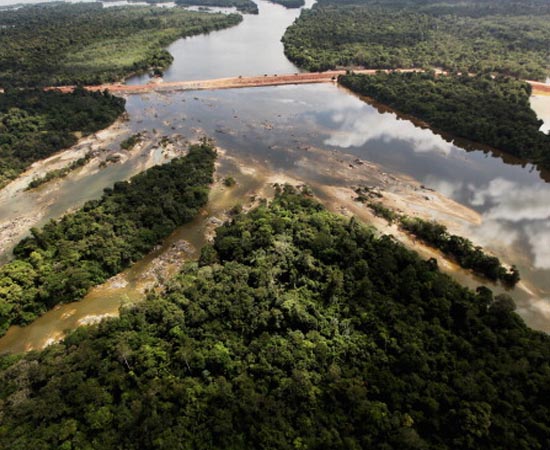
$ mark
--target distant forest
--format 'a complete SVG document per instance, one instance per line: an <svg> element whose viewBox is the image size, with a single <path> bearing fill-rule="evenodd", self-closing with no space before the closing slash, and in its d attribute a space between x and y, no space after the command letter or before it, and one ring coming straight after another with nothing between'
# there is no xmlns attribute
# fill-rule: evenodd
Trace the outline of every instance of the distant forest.
<svg viewBox="0 0 550 450"><path fill-rule="evenodd" d="M433 73L395 73L380 73L375 76L352 74L340 77L338 82L359 94L370 97L397 110L402 113L412 115L424 121L437 130L493 147L538 165L542 169L550 169L550 137L539 130L542 123L531 108L529 101L531 86L525 82L503 77L445 75L437 76Z"/></svg>
<svg viewBox="0 0 550 450"><path fill-rule="evenodd" d="M237 25L243 17L236 14L229 15L192 12L179 8L138 7L125 8L115 7L105 8L99 3L62 4L56 3L23 7L19 9L3 11L0 15L0 87L17 86L21 87L74 84L98 84L119 80L133 73L153 70L159 73L171 63L173 58L163 47L179 38Z"/></svg>
<svg viewBox="0 0 550 450"><path fill-rule="evenodd" d="M120 317L74 331L64 341L41 352L0 358L0 447L12 450L81 449L229 449L434 450L550 449L550 336L529 329L515 313L512 299L505 295L495 297L484 287L473 293L438 271L435 260L424 261L388 236L379 237L353 220L328 213L319 203L287 187L272 203L236 217L218 230L214 244L204 248L199 263L189 263L162 293L151 293L145 302L123 310Z"/></svg>
<svg viewBox="0 0 550 450"><path fill-rule="evenodd" d="M125 110L125 101L106 93L92 93L80 88L69 94L63 94L55 91L29 90L9 90L4 94L0 94L0 188L25 170L31 163L46 158L59 150L75 145L79 136L90 134L111 125Z"/></svg>
<svg viewBox="0 0 550 450"><path fill-rule="evenodd" d="M550 71L550 4L543 0L467 0L458 2L433 0L321 0L310 10L304 10L299 18L286 32L283 38L285 53L293 62L309 70L320 71L342 66L361 66L384 69L395 68L427 68L438 67L453 71L470 72L493 72L531 79L545 79Z"/></svg>

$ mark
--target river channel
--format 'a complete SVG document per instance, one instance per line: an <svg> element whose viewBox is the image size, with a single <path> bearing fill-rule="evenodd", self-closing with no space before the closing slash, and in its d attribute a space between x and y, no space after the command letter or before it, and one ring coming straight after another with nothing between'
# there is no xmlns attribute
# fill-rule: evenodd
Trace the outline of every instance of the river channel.
<svg viewBox="0 0 550 450"><path fill-rule="evenodd" d="M128 120L98 135L101 142L83 144L80 153L95 145L107 154L121 154L120 160L101 169L99 160L35 191L22 191L23 182L6 187L10 195L0 195L0 220L23 220L28 226L15 234L19 240L27 230L101 195L102 189L175 155L159 145L160 137L166 135L181 143L206 135L212 137L223 151L217 176L232 175L239 181L236 190L224 189L219 182L214 187L209 206L201 217L176 231L160 248L116 279L91 291L83 301L63 306L49 312L25 328L13 327L0 341L0 352L15 352L41 347L60 338L65 330L117 313L120 306L140 300L157 279L152 274L156 264L177 247L179 257L192 260L205 240L204 231L237 202L244 203L252 196L262 194L262 187L267 181L287 179L307 183L324 201L358 184L376 184L389 191L406 185L419 192L425 204L417 207L417 211L432 211L440 193L471 211L472 221L449 213L433 215L505 261L517 265L522 275L522 285L510 292L516 301L519 312L530 326L550 333L550 187L548 175L540 173L532 166L491 151L471 150L467 143L454 143L361 99L336 85L324 84L139 95L127 96ZM176 60L164 76L167 81L216 78L225 76L293 73L299 70L284 57L280 37L300 12L258 0L260 15L246 15L244 21L235 28L177 41L168 48ZM130 152L120 152L120 140L136 132L145 132L148 137L145 143ZM448 270L460 281L473 288L483 282L459 270ZM548 111L548 99L534 99L534 109ZM64 155L59 155L47 162L41 170L59 166ZM143 75L127 82L140 84L148 80ZM372 164L372 179L364 170ZM9 259L9 249L0 258ZM498 292L502 288L487 284ZM174 272L173 267L161 276Z"/></svg>

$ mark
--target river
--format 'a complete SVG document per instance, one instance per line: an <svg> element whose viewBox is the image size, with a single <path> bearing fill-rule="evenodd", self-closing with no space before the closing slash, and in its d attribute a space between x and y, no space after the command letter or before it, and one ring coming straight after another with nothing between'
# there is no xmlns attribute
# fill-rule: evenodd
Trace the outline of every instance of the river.
<svg viewBox="0 0 550 450"><path fill-rule="evenodd" d="M120 152L118 145L123 138L137 131L146 131L150 137L148 144L124 155L120 162L100 170L98 161L34 192L15 190L11 196L0 196L1 217L15 218L27 211L41 210L34 223L39 224L100 195L103 188L155 164L169 159L158 146L159 137L165 134L184 140L193 140L204 134L213 137L224 152L217 176L231 174L238 179L238 188L234 191L225 190L216 184L206 214L179 230L155 253L124 273L122 277L94 290L82 301L49 312L25 328L13 327L0 342L0 352L17 351L40 347L59 338L64 330L116 313L120 305L140 300L146 287L151 287L156 280L150 276L152 262L178 242L189 242L185 258L192 259L205 241L203 230L233 205L261 192L261 187L266 180L288 178L309 184L320 197L328 198L329 189L342 190L360 182L378 184L390 191L410 182L412 192L423 184L425 204L417 207L419 212L434 211L432 216L449 224L452 230L462 231L477 244L484 246L503 260L518 265L524 283L512 292L520 313L529 325L550 333L550 186L534 167L490 151L468 151L465 143L451 143L430 131L365 102L342 88L327 84L127 96L128 121L118 125L116 133L106 132L100 143L92 144L105 149L106 153ZM167 81L269 73L290 73L298 71L284 56L279 38L300 12L258 0L260 15L247 15L238 27L178 41L168 47L176 59L164 76ZM437 191L471 209L477 220L464 220L451 212L437 213ZM463 283L474 287L482 281L453 268L452 273ZM359 165L364 162L376 164L374 182ZM134 77L128 83L142 83L147 77ZM60 163L53 158L50 166Z"/></svg>

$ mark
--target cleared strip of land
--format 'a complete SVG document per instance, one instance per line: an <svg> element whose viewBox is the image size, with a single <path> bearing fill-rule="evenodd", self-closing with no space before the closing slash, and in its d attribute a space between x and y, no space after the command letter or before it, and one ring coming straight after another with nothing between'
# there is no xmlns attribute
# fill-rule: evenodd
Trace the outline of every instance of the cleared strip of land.
<svg viewBox="0 0 550 450"><path fill-rule="evenodd" d="M114 94L137 94L151 92L190 90L208 90L253 87L275 86L282 85L323 83L335 81L339 75L345 75L347 70L334 70L323 72L306 72L291 74L276 74L260 76L232 77L204 80L182 81L172 82L154 81L144 85L129 85L118 83L87 86L86 89L90 91L102 91L107 90ZM540 82L525 80L532 86L534 94L543 94L550 95L550 85ZM74 91L75 86L62 86L49 88L66 93ZM380 71L375 69L354 70L354 73L372 75ZM413 72L419 70L411 69L401 69L396 72Z"/></svg>
<svg viewBox="0 0 550 450"><path fill-rule="evenodd" d="M294 84L306 84L321 83L335 81L339 75L343 75L347 72L344 70L333 70L335 71L317 72L309 72L290 74L278 74L259 76L233 77L205 80L183 81L172 82L154 81L144 85L128 85L117 83L91 86L87 86L86 89L92 91L100 91L107 90L112 93L127 94L136 94L157 91L200 90L272 86ZM62 86L49 88L58 90L62 92L72 92L75 86ZM354 70L355 73L374 75L378 70ZM400 72L414 71L412 70L404 70Z"/></svg>
<svg viewBox="0 0 550 450"><path fill-rule="evenodd" d="M531 85L533 90L533 94L544 95L550 95L550 84L539 82L526 80Z"/></svg>

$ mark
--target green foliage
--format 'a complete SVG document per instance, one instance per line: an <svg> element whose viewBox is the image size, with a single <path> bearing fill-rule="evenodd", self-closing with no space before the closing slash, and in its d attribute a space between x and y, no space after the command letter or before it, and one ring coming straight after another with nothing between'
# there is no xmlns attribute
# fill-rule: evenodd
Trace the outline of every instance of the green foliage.
<svg viewBox="0 0 550 450"><path fill-rule="evenodd" d="M251 0L176 0L176 4L183 6L191 6L214 7L234 7L242 13L253 14L258 14L258 7L256 3Z"/></svg>
<svg viewBox="0 0 550 450"><path fill-rule="evenodd" d="M77 160L62 168L49 171L42 177L36 178L31 181L25 190L30 190L38 187L54 179L64 178L72 171L87 164L89 160L93 158L92 152L89 152L83 157Z"/></svg>
<svg viewBox="0 0 550 450"><path fill-rule="evenodd" d="M161 166L156 166L134 177L128 182L117 182L112 189L106 189L102 199L88 202L78 211L46 224L42 230L31 229L32 236L21 241L14 250L16 259L0 268L0 333L4 333L11 324L25 324L59 303L79 300L85 295L89 288L120 272L142 257L177 227L193 219L206 202L214 168L215 149L206 141L199 145L191 146L188 155Z"/></svg>
<svg viewBox="0 0 550 450"><path fill-rule="evenodd" d="M402 216L400 220L400 224L402 228L428 244L437 248L457 262L460 266L466 269L470 269L476 273L494 281L499 280L509 286L514 286L520 279L519 273L515 265L509 270L505 268L497 257L486 255L481 247L474 246L472 242L466 238L448 233L446 227L436 222L431 222L423 220L419 218L411 218Z"/></svg>
<svg viewBox="0 0 550 450"><path fill-rule="evenodd" d="M77 88L72 94L65 94L55 91L27 90L9 90L4 94L0 94L0 187L24 171L29 165L77 142L76 133L86 135L104 128L113 123L124 110L125 101L108 93L90 92Z"/></svg>
<svg viewBox="0 0 550 450"><path fill-rule="evenodd" d="M413 235L430 246L436 248L463 268L468 270L472 270L476 275L481 276L493 281L500 281L510 288L520 281L520 273L514 265L509 269L502 265L498 258L486 254L481 247L473 245L471 241L466 238L448 233L447 228L435 221L427 221L416 217L412 218L385 207L382 203L371 201L360 192L357 201L367 202L367 206L372 210L375 215L383 218L390 224L397 222L402 230Z"/></svg>
<svg viewBox="0 0 550 450"><path fill-rule="evenodd" d="M368 206L373 212L377 216L385 219L388 223L392 224L395 220L399 218L399 216L396 212L389 208L385 207L382 203L378 202L368 202Z"/></svg>
<svg viewBox="0 0 550 450"><path fill-rule="evenodd" d="M538 131L542 123L531 108L529 100L531 89L527 83L508 78L484 76L437 76L432 73L380 73L375 76L347 75L339 78L340 83L357 93L370 97L399 111L416 117L426 122L437 130L444 132L501 150L538 165L546 169L550 168L550 136Z"/></svg>
<svg viewBox="0 0 550 450"><path fill-rule="evenodd" d="M508 297L493 300L490 290L468 291L388 237L377 238L354 221L348 222L327 212L318 203L286 189L269 207L262 206L219 229L205 266L189 265L175 278L165 292L121 313L121 317L73 332L63 343L18 359L5 359L0 377L0 447L14 450L55 448L148 449L477 449L544 449L550 446L550 368L550 337L528 329L513 311Z"/></svg>
<svg viewBox="0 0 550 450"><path fill-rule="evenodd" d="M121 7L104 8L98 3L63 4L44 4L23 7L16 10L3 11L0 18L0 86L35 86L77 84L99 84L119 80L133 73L154 69L159 73L172 62L172 56L163 48L178 38L199 34L235 25L243 19L240 15L208 14L186 11L180 8L134 7Z"/></svg>
<svg viewBox="0 0 550 450"><path fill-rule="evenodd" d="M387 1L377 0L322 0L310 10L303 10L300 17L286 32L283 38L285 53L293 62L309 70L324 70L340 66L361 66L380 69L441 67L453 71L473 72L478 73L486 71L518 76L522 78L543 79L550 73L550 7L547 1L466 0L459 2L446 1L402 0Z"/></svg>
<svg viewBox="0 0 550 450"><path fill-rule="evenodd" d="M133 149L138 142L140 142L141 138L141 133L136 133L121 142L120 147L123 150L129 150Z"/></svg>
<svg viewBox="0 0 550 450"><path fill-rule="evenodd" d="M232 187L236 185L236 181L232 176L228 176L224 178L223 183L226 187Z"/></svg>

